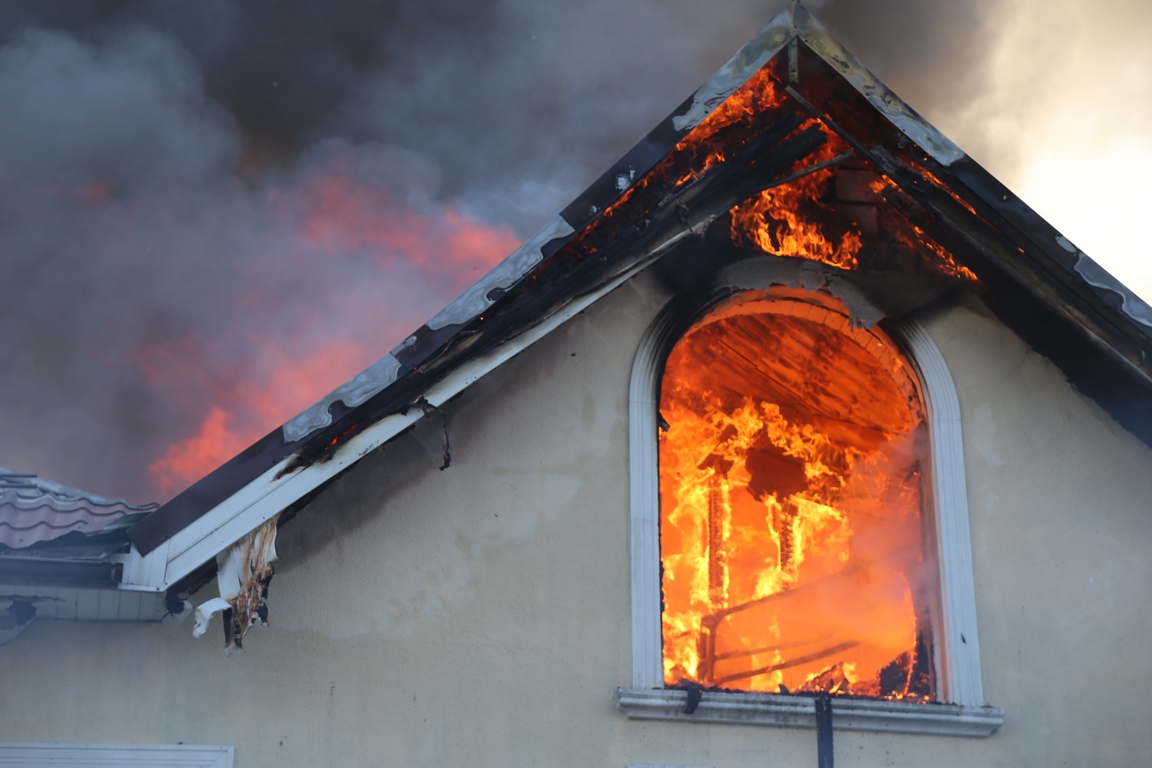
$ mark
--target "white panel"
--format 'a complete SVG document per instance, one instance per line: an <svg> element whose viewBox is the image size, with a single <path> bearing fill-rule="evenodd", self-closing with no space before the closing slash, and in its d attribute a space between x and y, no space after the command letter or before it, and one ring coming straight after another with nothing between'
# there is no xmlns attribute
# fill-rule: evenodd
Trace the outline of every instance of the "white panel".
<svg viewBox="0 0 1152 768"><path fill-rule="evenodd" d="M233 746L177 745L72 744L34 743L0 743L0 766L52 766L56 768L113 768L117 766L128 766L132 768L233 768Z"/></svg>
<svg viewBox="0 0 1152 768"><path fill-rule="evenodd" d="M168 557L170 543L166 541L146 556L141 555L133 545L124 562L124 571L121 588L134 590L155 591L162 589L163 579Z"/></svg>
<svg viewBox="0 0 1152 768"><path fill-rule="evenodd" d="M116 618L119 620L137 620L141 617L142 609L142 600L145 596L143 593L121 590L113 593L117 599L117 613Z"/></svg>
<svg viewBox="0 0 1152 768"><path fill-rule="evenodd" d="M119 618L120 592L112 590L96 590L97 604L97 613L95 618L99 620L115 620Z"/></svg>
<svg viewBox="0 0 1152 768"><path fill-rule="evenodd" d="M938 638L941 650L942 697L945 701L974 706L984 705L976 620L976 609L960 408L954 383L944 358L926 330L916 320L906 320L894 327L919 371L924 390L931 436L933 489L937 516L937 561L940 566L942 637Z"/></svg>
<svg viewBox="0 0 1152 768"><path fill-rule="evenodd" d="M62 589L49 590L44 593L47 596L52 596L59 599L52 601L53 617L60 619L73 619L77 618L77 606L79 590L72 588L60 588ZM38 613L43 609L38 608ZM47 611L47 607L43 610Z"/></svg>
<svg viewBox="0 0 1152 768"><path fill-rule="evenodd" d="M642 340L634 362L630 384L630 430L629 437L631 485L630 542L632 563L631 584L632 592L631 613L633 644L632 669L633 686L637 688L660 688L663 684L660 597L660 571L658 499L659 495L657 425L659 389L666 357L685 328L685 319L690 316L688 307L673 301L664 308Z"/></svg>

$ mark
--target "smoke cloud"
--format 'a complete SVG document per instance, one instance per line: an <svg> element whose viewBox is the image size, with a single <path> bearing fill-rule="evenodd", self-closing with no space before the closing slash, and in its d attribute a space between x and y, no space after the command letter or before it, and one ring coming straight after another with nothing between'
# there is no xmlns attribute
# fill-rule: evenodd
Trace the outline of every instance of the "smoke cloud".
<svg viewBox="0 0 1152 768"><path fill-rule="evenodd" d="M660 0L562 2L433 0L370 4L348 0L263 0L241 3L208 0L188 4L129 2L0 4L0 198L0 361L0 463L101 493L141 501L167 498L383 354L546 221L702 82L783 6L779 2ZM1050 50L1037 21L992 0L942 4L925 0L829 0L808 5L879 76L979 159L1027 179L1028 162L1003 135L1040 124L1029 104L1000 95L1028 91L1020 82L1051 85L1083 62L1065 57L1054 71L1037 56L1031 68L1004 65L1005 39ZM1134 102L1149 105L1146 65L1123 70ZM1066 96L1057 84L1052 94L1035 93L1039 110Z"/></svg>

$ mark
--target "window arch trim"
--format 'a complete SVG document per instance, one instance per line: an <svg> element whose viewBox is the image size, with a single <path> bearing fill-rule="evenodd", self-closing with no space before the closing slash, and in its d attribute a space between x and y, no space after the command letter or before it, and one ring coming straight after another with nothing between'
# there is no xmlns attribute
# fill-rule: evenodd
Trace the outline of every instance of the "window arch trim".
<svg viewBox="0 0 1152 768"><path fill-rule="evenodd" d="M884 326L914 364L920 382L930 437L932 498L941 602L937 624L937 677L943 706L853 699L837 700L837 708L855 711L858 717L837 727L986 736L1002 724L1004 711L984 706L980 664L960 410L957 392L945 359L924 326L912 317ZM803 726L812 703L795 697L752 693L705 694L704 699L716 698L696 718L683 711L687 693L664 689L661 630L658 445L656 439L660 385L668 353L698 315L700 309L679 296L666 303L641 341L632 368L629 393L630 511L632 658L632 688L617 691L617 707L629 717L710 720Z"/></svg>

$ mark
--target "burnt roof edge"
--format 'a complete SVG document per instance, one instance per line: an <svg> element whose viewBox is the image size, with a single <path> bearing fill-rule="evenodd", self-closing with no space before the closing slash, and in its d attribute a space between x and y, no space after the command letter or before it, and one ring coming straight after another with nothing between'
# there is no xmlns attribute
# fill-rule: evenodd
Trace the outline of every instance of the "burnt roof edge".
<svg viewBox="0 0 1152 768"><path fill-rule="evenodd" d="M705 83L541 230L382 359L164 504L161 508L129 530L135 548L145 555L282 461L315 440L331 439L324 429L415 372L463 328L588 225L658 163L693 128L796 36L791 8L778 14ZM465 304L471 305L468 313L459 312ZM344 398L353 391L351 404Z"/></svg>
<svg viewBox="0 0 1152 768"><path fill-rule="evenodd" d="M661 159L694 127L751 75L798 38L865 99L874 110L924 152L942 171L959 171L951 176L953 182L976 168L995 185L995 180L882 84L848 52L798 3L793 10L784 10L718 72L565 209L559 218L570 230L554 221L527 242L541 255L526 268L508 270L506 260L481 280L481 284L499 272L494 288L484 291L474 310L473 320L515 285L577 235ZM147 554L269 471L316 444L340 439L338 428L363 412L377 422L389 415L372 406L396 388L410 389L410 404L471 357L464 354L432 377L423 376L422 366L436 359L450 342L455 342L468 324L428 322L389 355L398 361L395 377L375 390L375 395L350 405L338 397L344 386L308 410L326 410L330 427L314 429L291 441L287 437L302 434L278 429L198 482L131 529L129 534L140 553ZM1078 271L1075 278L1093 293L1089 301L1105 318L1135 320L1103 298L1102 289L1121 296L1120 307L1148 308L1137 297L1100 269L1115 285L1095 275L1093 283ZM475 301L479 295L474 287L436 316L455 320L465 298ZM558 309L554 308L522 323L521 333L537 326ZM984 205L990 204L980 189L958 183ZM1100 336L1079 325L1078 330L1101 345ZM1035 212L1022 205L1026 215L1045 224ZM1041 270L1031 279L1040 282L1051 278ZM1061 316L1075 328L1074 318L1061 311Z"/></svg>

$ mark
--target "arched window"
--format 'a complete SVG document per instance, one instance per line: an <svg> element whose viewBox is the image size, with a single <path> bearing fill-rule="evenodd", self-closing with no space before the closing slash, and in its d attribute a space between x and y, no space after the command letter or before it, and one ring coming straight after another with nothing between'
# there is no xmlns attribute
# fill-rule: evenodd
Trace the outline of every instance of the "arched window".
<svg viewBox="0 0 1152 768"><path fill-rule="evenodd" d="M1002 722L1003 712L983 706L958 405L948 369L928 334L913 320L868 330L854 325L841 302L822 292L780 287L740 293L702 313L674 300L662 311L640 346L631 385L633 688L618 691L618 706L627 716L795 724L814 723L811 691L839 693L837 725L851 728L987 735ZM704 689L701 699L686 695L684 688Z"/></svg>

